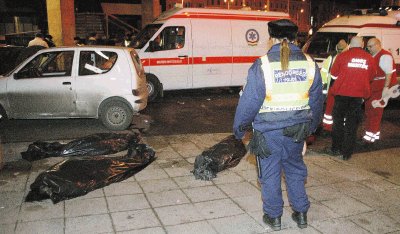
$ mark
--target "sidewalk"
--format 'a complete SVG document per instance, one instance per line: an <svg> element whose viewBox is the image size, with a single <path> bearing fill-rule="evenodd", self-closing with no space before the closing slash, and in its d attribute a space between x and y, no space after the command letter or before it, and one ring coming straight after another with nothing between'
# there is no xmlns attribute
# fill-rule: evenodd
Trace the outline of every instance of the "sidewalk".
<svg viewBox="0 0 400 234"><path fill-rule="evenodd" d="M205 149L218 142L229 134L195 134L143 138L144 142L155 149L157 160L133 177L126 180L89 193L85 196L61 202L55 205L49 200L25 204L24 198L37 175L64 158L50 158L34 162L33 167L29 172L11 172L4 170L0 171L0 233L127 233L236 233L240 234L255 233L269 233L273 231L262 222L262 202L253 158L246 156L237 167L222 172L212 181L195 180L191 172L195 158ZM309 151L305 157L309 173L308 180L306 185L311 205L308 215L308 228L300 230L290 218L291 210L284 190L285 209L282 219L282 229L281 233L400 233L400 185L392 183L377 174L356 168L348 162ZM19 151L26 151L28 143L4 144L5 161L19 157Z"/></svg>

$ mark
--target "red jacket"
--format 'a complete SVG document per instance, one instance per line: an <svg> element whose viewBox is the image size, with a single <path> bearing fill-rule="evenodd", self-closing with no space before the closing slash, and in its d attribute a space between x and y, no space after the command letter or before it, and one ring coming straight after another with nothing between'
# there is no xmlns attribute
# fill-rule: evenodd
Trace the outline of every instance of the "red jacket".
<svg viewBox="0 0 400 234"><path fill-rule="evenodd" d="M383 90L385 82L386 75L384 71L379 67L380 60L382 55L388 55L392 57L392 65L393 69L397 68L396 67L392 54L388 51L382 49L373 57L377 65L377 75L371 85L371 89L374 93L374 91L380 92ZM397 76L395 71L393 71L392 76L391 74L391 79L389 87L393 87L392 86L397 84Z"/></svg>
<svg viewBox="0 0 400 234"><path fill-rule="evenodd" d="M351 48L347 51L343 52L338 55L331 69L332 80L333 79L337 78L332 88L332 94L336 95L352 97L360 97L366 99L370 96L371 92L371 88L370 84L377 73L377 66L374 59L371 55L360 48Z"/></svg>

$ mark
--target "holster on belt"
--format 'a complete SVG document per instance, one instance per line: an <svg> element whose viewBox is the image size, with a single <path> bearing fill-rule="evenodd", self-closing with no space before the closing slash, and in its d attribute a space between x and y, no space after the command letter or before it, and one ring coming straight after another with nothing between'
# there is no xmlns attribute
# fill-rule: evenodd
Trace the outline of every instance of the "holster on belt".
<svg viewBox="0 0 400 234"><path fill-rule="evenodd" d="M291 126L284 128L283 133L283 135L289 137L293 138L294 142L299 143L299 142L303 142L310 134L310 122L305 122L307 123L302 123Z"/></svg>
<svg viewBox="0 0 400 234"><path fill-rule="evenodd" d="M248 150L253 154L258 157L265 158L263 157L268 157L271 153L266 143L266 141L263 134L261 132L254 129L252 138L248 145Z"/></svg>

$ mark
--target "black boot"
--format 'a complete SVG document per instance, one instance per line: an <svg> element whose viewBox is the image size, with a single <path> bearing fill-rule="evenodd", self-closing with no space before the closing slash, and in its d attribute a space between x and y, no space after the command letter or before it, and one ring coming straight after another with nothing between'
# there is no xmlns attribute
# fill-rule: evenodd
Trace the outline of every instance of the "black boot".
<svg viewBox="0 0 400 234"><path fill-rule="evenodd" d="M300 212L294 211L292 215L292 219L296 222L298 227L302 229L305 228L307 228L307 214L306 212L302 213Z"/></svg>
<svg viewBox="0 0 400 234"><path fill-rule="evenodd" d="M272 230L277 231L281 230L281 217L273 218L271 218L266 214L263 215L263 220L265 224L266 224L270 227L271 227Z"/></svg>

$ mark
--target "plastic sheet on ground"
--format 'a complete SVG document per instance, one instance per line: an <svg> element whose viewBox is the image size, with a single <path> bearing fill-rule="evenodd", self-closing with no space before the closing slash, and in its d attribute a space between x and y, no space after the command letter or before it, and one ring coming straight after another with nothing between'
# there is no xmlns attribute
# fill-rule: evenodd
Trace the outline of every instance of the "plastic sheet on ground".
<svg viewBox="0 0 400 234"><path fill-rule="evenodd" d="M217 144L202 152L202 154L196 157L194 165L194 169L192 172L196 179L206 180L210 180L216 177L217 173L228 168L235 167L245 155L247 151L242 141L235 139L234 135L230 135Z"/></svg>
<svg viewBox="0 0 400 234"><path fill-rule="evenodd" d="M131 145L137 144L140 140L139 134L133 133L98 133L74 140L66 144L62 144L58 142L47 142L37 141L29 145L27 151L21 153L23 159L30 161L40 160L41 159L50 157L83 156L91 156L111 154L126 150Z"/></svg>
<svg viewBox="0 0 400 234"><path fill-rule="evenodd" d="M30 187L31 190L25 199L27 202L38 201L50 198L54 203L84 195L91 191L101 188L110 184L124 180L132 176L143 169L148 165L155 160L155 152L145 144L137 144L129 148L126 156L114 157L101 156L74 158L64 160L51 167L46 171L41 173Z"/></svg>

